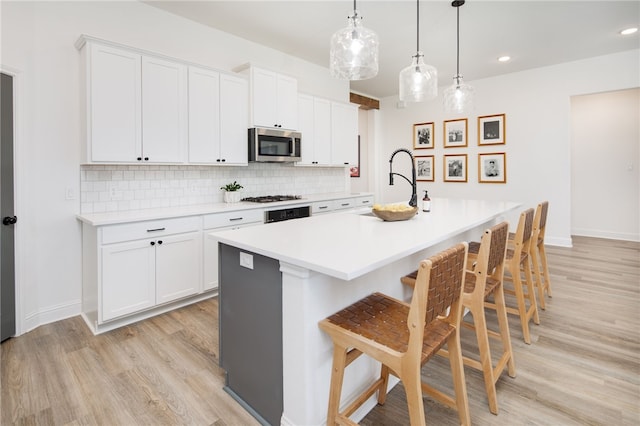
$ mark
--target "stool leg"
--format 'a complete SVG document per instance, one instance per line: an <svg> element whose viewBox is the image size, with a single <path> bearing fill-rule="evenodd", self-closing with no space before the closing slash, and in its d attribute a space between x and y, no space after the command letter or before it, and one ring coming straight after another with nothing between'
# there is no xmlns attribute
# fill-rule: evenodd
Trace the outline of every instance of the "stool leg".
<svg viewBox="0 0 640 426"><path fill-rule="evenodd" d="M449 358L453 379L457 409L459 416L460 424L464 426L471 426L469 411L468 399L466 385L464 374L462 354L460 343L459 330L457 330L455 334L449 337L447 341L447 348L449 351Z"/></svg>
<svg viewBox="0 0 640 426"><path fill-rule="evenodd" d="M514 287L520 320L523 333L523 337L526 344L531 344L527 314L526 304L525 302L522 285L521 276L519 267L514 267L515 271L509 271L511 275Z"/></svg>
<svg viewBox="0 0 640 426"><path fill-rule="evenodd" d="M419 363L416 363L416 368L411 368L403 369L403 373L401 379L405 389L407 401L410 420L410 425L419 425L424 426L426 425L424 408L424 402L422 398L421 375Z"/></svg>
<svg viewBox="0 0 640 426"><path fill-rule="evenodd" d="M538 246L539 250L540 257L543 270L543 276L545 281L544 285L547 293L549 297L552 297L549 274L546 252L544 244L543 243Z"/></svg>
<svg viewBox="0 0 640 426"><path fill-rule="evenodd" d="M328 408L327 421L327 425L335 425L337 417L339 413L341 394L346 363L347 349L334 342L334 347L333 360Z"/></svg>
<svg viewBox="0 0 640 426"><path fill-rule="evenodd" d="M511 343L507 312L503 286L501 283L494 292L494 300L496 307L496 313L499 326L503 349L503 353L508 354L509 359L507 363L508 367L508 375L513 378L516 377L516 370Z"/></svg>
<svg viewBox="0 0 640 426"><path fill-rule="evenodd" d="M386 401L389 373L389 368L385 364L381 364L381 376L382 382L378 391L378 404L383 406Z"/></svg>
<svg viewBox="0 0 640 426"><path fill-rule="evenodd" d="M524 264L525 280L527 288L527 294L529 301L530 305L529 310L532 311L532 315L534 323L538 325L540 324L539 314L538 312L535 291L530 263L528 256ZM527 317L529 317L529 311L527 311Z"/></svg>
<svg viewBox="0 0 640 426"><path fill-rule="evenodd" d="M483 375L484 376L485 388L491 413L498 414L498 405L493 372L493 368L488 337L486 321L483 305L478 308L475 303L471 311L473 318L478 346Z"/></svg>
<svg viewBox="0 0 640 426"><path fill-rule="evenodd" d="M543 283L541 272L541 267L539 253L537 247L533 247L530 252L531 252L531 259L533 266L533 271L535 278L535 282L534 286L537 287L539 303L540 303L540 308L544 310L546 309L544 294L545 283Z"/></svg>

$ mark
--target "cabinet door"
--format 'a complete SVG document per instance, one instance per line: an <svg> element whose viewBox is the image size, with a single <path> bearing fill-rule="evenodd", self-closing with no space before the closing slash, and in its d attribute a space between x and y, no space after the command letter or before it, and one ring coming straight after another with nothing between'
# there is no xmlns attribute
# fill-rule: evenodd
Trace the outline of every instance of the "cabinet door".
<svg viewBox="0 0 640 426"><path fill-rule="evenodd" d="M314 128L315 135L314 136L314 155L316 163L322 165L326 165L331 164L331 103L329 100L318 98L314 98L314 119L315 123Z"/></svg>
<svg viewBox="0 0 640 426"><path fill-rule="evenodd" d="M315 142L314 138L315 134L314 125L314 97L307 95L299 95L298 100L298 108L299 126L298 130L302 133L302 160L297 164L314 164L315 160L315 156L314 152Z"/></svg>
<svg viewBox="0 0 640 426"><path fill-rule="evenodd" d="M278 117L276 109L277 107L276 101L277 95L277 73L257 68L253 68L251 73L252 83L252 91L251 95L252 107L252 117L253 125L257 126L274 127L278 126Z"/></svg>
<svg viewBox="0 0 640 426"><path fill-rule="evenodd" d="M88 130L89 156L88 161L97 162L136 162L141 153L141 55L114 48L91 44L89 67Z"/></svg>
<svg viewBox="0 0 640 426"><path fill-rule="evenodd" d="M332 137L331 148L332 163L340 165L357 165L357 154L358 118L357 106L333 102L331 104L331 133Z"/></svg>
<svg viewBox="0 0 640 426"><path fill-rule="evenodd" d="M221 75L220 80L220 100L221 104L220 113L220 158L222 163L229 164L239 164L246 165L248 162L248 137L247 133L248 123L248 86L246 80L232 76L226 75Z"/></svg>
<svg viewBox="0 0 640 426"><path fill-rule="evenodd" d="M297 80L294 78L278 74L277 77L277 122L279 126L286 129L297 130L298 126L298 108L297 104L298 100L297 85Z"/></svg>
<svg viewBox="0 0 640 426"><path fill-rule="evenodd" d="M107 245L101 249L101 298L100 321L106 321L121 316L136 312L155 305L155 246L150 245L150 240L139 241Z"/></svg>
<svg viewBox="0 0 640 426"><path fill-rule="evenodd" d="M156 244L156 303L161 304L200 292L201 286L201 232L175 235L159 238Z"/></svg>
<svg viewBox="0 0 640 426"><path fill-rule="evenodd" d="M187 109L186 92L186 67L181 64L156 58L144 56L142 60L142 110L143 160L150 162L183 162L186 143L186 113Z"/></svg>
<svg viewBox="0 0 640 426"><path fill-rule="evenodd" d="M188 144L189 150L188 158L190 163L216 163L220 158L220 74L214 71L189 66L188 79L188 118L189 140Z"/></svg>

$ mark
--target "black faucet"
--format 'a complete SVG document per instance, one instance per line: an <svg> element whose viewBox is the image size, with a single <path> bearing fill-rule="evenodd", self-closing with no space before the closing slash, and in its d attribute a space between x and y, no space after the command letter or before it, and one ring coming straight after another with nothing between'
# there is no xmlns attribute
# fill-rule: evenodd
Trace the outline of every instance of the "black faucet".
<svg viewBox="0 0 640 426"><path fill-rule="evenodd" d="M392 153L389 161L390 165L389 180L389 185L394 185L393 176L397 175L403 178L412 185L412 194L411 199L408 204L413 207L417 207L417 198L416 175L415 162L412 153L408 150L404 148L400 148ZM394 156L400 152L404 152L408 154L411 158L412 170L412 180L410 180L402 174L392 172L392 164Z"/></svg>

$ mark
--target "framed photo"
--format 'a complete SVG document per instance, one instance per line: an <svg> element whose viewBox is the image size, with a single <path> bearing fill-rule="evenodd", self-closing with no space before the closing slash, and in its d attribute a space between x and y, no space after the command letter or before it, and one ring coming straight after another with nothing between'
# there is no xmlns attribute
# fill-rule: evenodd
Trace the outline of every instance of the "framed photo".
<svg viewBox="0 0 640 426"><path fill-rule="evenodd" d="M487 153L485 154L478 154L478 179L480 183L506 183L506 153Z"/></svg>
<svg viewBox="0 0 640 426"><path fill-rule="evenodd" d="M427 123L419 123L413 125L413 145L414 149L423 149L434 148L434 122L429 122Z"/></svg>
<svg viewBox="0 0 640 426"><path fill-rule="evenodd" d="M460 154L456 155L444 155L444 182L467 182L467 154Z"/></svg>
<svg viewBox="0 0 640 426"><path fill-rule="evenodd" d="M478 146L487 145L497 145L506 143L505 130L505 123L506 119L505 114L497 114L499 115L478 116Z"/></svg>
<svg viewBox="0 0 640 426"><path fill-rule="evenodd" d="M350 177L360 177L360 135L358 135L358 148L357 165L350 167Z"/></svg>
<svg viewBox="0 0 640 426"><path fill-rule="evenodd" d="M433 154L428 156L414 156L416 172L416 180L418 181L433 182L435 174L434 171L434 158Z"/></svg>
<svg viewBox="0 0 640 426"><path fill-rule="evenodd" d="M444 121L444 148L459 147L467 147L467 118L462 118L464 119L448 120Z"/></svg>

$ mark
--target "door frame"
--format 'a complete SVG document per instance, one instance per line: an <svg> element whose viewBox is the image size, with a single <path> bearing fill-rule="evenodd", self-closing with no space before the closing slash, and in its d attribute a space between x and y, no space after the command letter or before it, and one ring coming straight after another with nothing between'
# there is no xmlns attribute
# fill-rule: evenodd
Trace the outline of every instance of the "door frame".
<svg viewBox="0 0 640 426"><path fill-rule="evenodd" d="M24 234L21 230L21 224L25 218L21 214L25 211L22 207L23 200L21 195L26 193L23 189L24 180L22 174L25 169L22 164L23 128L24 130L23 122L22 105L20 101L23 92L22 87L22 83L23 79L21 71L0 63L0 72L12 77L13 87L13 154L14 176L13 186L14 188L14 215L18 217L18 223L14 231L14 250L15 262L14 266L15 274L15 337L24 333L22 285L21 284L24 269L22 259L24 259L23 252L23 240Z"/></svg>

